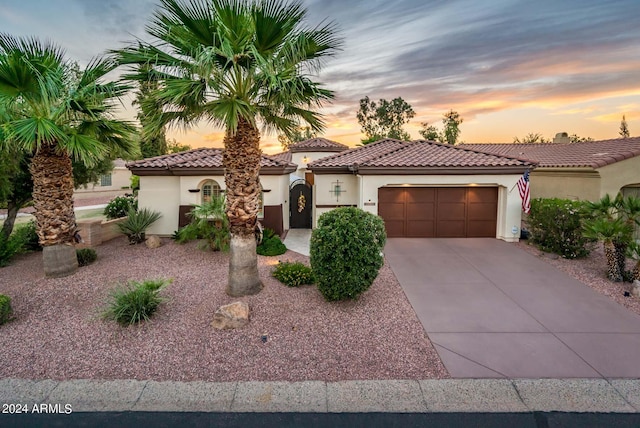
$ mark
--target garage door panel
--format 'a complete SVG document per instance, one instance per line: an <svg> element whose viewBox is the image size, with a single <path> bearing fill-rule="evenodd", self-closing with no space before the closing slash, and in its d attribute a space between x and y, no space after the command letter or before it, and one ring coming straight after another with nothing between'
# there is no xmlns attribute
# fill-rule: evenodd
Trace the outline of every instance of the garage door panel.
<svg viewBox="0 0 640 428"><path fill-rule="evenodd" d="M407 210L406 212L407 220L412 220L416 219L425 220L435 220L435 203L413 203L411 204L407 204Z"/></svg>
<svg viewBox="0 0 640 428"><path fill-rule="evenodd" d="M387 234L387 236L391 238L396 237L402 237L406 236L405 231L405 220L385 220L385 227Z"/></svg>
<svg viewBox="0 0 640 428"><path fill-rule="evenodd" d="M403 192L398 192L399 189L393 188L380 188L378 194L379 203L404 203L405 195Z"/></svg>
<svg viewBox="0 0 640 428"><path fill-rule="evenodd" d="M437 188L437 199L439 204L444 203L466 203L466 196L467 188Z"/></svg>
<svg viewBox="0 0 640 428"><path fill-rule="evenodd" d="M469 220L495 220L497 215L496 208L496 204L485 203L487 204L479 203L475 203L473 204L469 204L468 209L468 216Z"/></svg>
<svg viewBox="0 0 640 428"><path fill-rule="evenodd" d="M469 221L467 225L467 237L496 237L496 224L495 220L488 220L486 221Z"/></svg>
<svg viewBox="0 0 640 428"><path fill-rule="evenodd" d="M464 220L466 215L466 207L464 203L442 203L441 204L439 200L437 211L437 218L445 220Z"/></svg>
<svg viewBox="0 0 640 428"><path fill-rule="evenodd" d="M472 187L468 189L468 202L471 203L483 202L484 203L497 203L498 197L497 188L493 187Z"/></svg>
<svg viewBox="0 0 640 428"><path fill-rule="evenodd" d="M435 227L435 221L427 221L411 220L407 222L406 237L435 237L434 231Z"/></svg>
<svg viewBox="0 0 640 428"><path fill-rule="evenodd" d="M405 204L401 203L397 203L388 203L379 205L379 215L385 219L392 220L400 220L404 221L405 217Z"/></svg>
<svg viewBox="0 0 640 428"><path fill-rule="evenodd" d="M415 203L430 202L435 203L436 197L436 188L405 188L406 201L409 203Z"/></svg>

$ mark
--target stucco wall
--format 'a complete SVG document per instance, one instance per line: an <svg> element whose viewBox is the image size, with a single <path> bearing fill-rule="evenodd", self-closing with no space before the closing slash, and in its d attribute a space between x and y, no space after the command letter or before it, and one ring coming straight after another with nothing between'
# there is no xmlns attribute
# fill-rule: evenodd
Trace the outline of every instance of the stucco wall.
<svg viewBox="0 0 640 428"><path fill-rule="evenodd" d="M597 171L584 169L576 169L564 168L560 169L538 168L531 172L530 178L531 184L531 198L559 198L577 200L596 200L600 198L601 178Z"/></svg>
<svg viewBox="0 0 640 428"><path fill-rule="evenodd" d="M202 192L189 192L189 189L200 189L206 180L215 180L223 191L226 187L223 176L173 176L169 177L155 176L142 176L140 180L139 206L149 208L162 213L163 217L149 229L149 234L171 235L178 227L179 205L198 205L202 203ZM271 191L262 193L264 205L283 205L283 221L285 230L289 228L288 198L289 174L285 175L261 176L260 180L263 188Z"/></svg>
<svg viewBox="0 0 640 428"><path fill-rule="evenodd" d="M112 182L111 186L101 186L99 181L97 184L88 184L86 189L82 187L74 191L77 193L91 193L112 191L116 190L120 190L124 187L129 188L130 184L130 178L132 174L127 168L121 167L116 167L111 172L111 177Z"/></svg>
<svg viewBox="0 0 640 428"><path fill-rule="evenodd" d="M161 212L162 217L151 226L147 231L148 234L154 234L168 236L178 229L178 222L180 199L180 177L174 176L140 176L140 189L138 195L138 200L139 208L147 208L152 210Z"/></svg>
<svg viewBox="0 0 640 428"><path fill-rule="evenodd" d="M317 226L317 219L323 213L329 211L337 206L348 205L358 205L359 197L359 180L357 176L352 174L316 174L314 177L313 200L314 198L313 228ZM335 181L340 181L341 190L343 190L338 198L333 192Z"/></svg>
<svg viewBox="0 0 640 428"><path fill-rule="evenodd" d="M614 196L625 186L640 184L640 156L628 159L603 167L598 170L602 178L599 198L607 194Z"/></svg>
<svg viewBox="0 0 640 428"><path fill-rule="evenodd" d="M498 187L498 209L496 237L509 242L518 240L521 221L521 200L517 189L515 185L521 175L447 175L401 176L385 175L375 176L370 175L356 176L346 175L316 175L316 191L320 196L317 203L321 205L321 201L329 201L324 195L332 196L329 192L331 184L338 179L348 184L349 191L341 196L340 204L352 203L365 210L378 215L378 188L386 186L400 186L407 185L430 186L454 186L463 187L474 185ZM318 214L330 209L318 209L314 221L315 226ZM515 225L518 231L514 234L512 229ZM357 197L344 197L351 194ZM335 198L331 203L335 204Z"/></svg>

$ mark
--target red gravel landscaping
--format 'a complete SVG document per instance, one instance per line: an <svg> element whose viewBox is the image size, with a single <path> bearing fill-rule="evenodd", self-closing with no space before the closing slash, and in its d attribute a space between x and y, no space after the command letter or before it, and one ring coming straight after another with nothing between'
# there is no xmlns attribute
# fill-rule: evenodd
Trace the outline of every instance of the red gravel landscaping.
<svg viewBox="0 0 640 428"><path fill-rule="evenodd" d="M180 246L167 238L159 249L148 249L145 245L129 246L123 236L97 248L98 260L69 277L58 279L43 278L40 253L19 256L9 267L0 269L0 292L11 297L16 319L0 328L0 377L43 379L141 379L192 381L282 380L287 381L318 380L331 381L361 379L420 379L449 377L391 270L385 265L371 288L355 302L326 303L315 287L288 288L270 276L270 271L278 259L308 262L308 258L291 251L280 257L259 257L259 269L266 288L258 295L241 298L251 307L251 323L242 329L219 331L209 326L216 308L235 300L224 293L229 255L198 250L195 243ZM161 306L151 321L128 327L100 319L100 313L110 292L119 282L172 277L173 282L161 293L170 300ZM269 337L265 344L260 340L263 334Z"/></svg>

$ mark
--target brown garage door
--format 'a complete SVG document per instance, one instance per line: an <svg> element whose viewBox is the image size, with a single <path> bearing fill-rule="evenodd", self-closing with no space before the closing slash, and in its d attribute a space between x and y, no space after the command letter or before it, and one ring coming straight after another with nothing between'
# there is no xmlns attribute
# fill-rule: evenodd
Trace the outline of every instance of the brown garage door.
<svg viewBox="0 0 640 428"><path fill-rule="evenodd" d="M495 237L496 233L498 188L492 187L436 188L405 187L407 188L380 188L378 195L379 204L378 213L384 219L388 237Z"/></svg>

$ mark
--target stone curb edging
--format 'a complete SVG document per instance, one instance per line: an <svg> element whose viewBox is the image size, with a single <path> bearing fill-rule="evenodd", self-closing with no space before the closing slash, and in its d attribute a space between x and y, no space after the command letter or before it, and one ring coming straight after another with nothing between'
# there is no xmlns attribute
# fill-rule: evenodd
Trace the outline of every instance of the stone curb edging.
<svg viewBox="0 0 640 428"><path fill-rule="evenodd" d="M315 381L287 382L276 381L210 382L193 382L117 380L74 380L64 381L46 380L0 379L0 404L25 404L30 408L35 404L59 405L60 409L70 404L73 412L110 411L258 412L333 413L352 412L356 413L377 412L409 413L442 412L525 412L539 411L640 413L640 379L467 379L425 380L366 380L333 382Z"/></svg>

